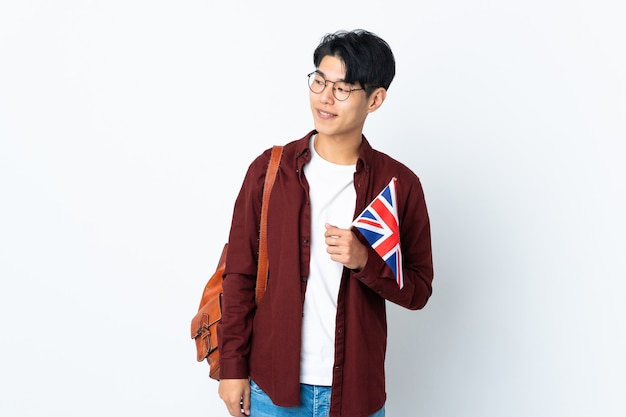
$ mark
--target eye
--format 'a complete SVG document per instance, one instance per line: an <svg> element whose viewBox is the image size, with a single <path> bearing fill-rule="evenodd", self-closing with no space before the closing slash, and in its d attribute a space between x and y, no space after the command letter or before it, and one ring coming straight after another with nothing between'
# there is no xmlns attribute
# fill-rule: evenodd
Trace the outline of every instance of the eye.
<svg viewBox="0 0 626 417"><path fill-rule="evenodd" d="M325 80L319 76L316 76L313 81L316 85L320 86L325 85Z"/></svg>
<svg viewBox="0 0 626 417"><path fill-rule="evenodd" d="M335 85L335 89L339 92L346 93L351 91L350 87L345 84L341 83L336 83Z"/></svg>

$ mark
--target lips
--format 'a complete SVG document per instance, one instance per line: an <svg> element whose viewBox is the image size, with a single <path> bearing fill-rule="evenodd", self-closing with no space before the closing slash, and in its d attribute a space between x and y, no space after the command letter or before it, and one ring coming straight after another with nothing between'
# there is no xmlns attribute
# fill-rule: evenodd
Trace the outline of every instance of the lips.
<svg viewBox="0 0 626 417"><path fill-rule="evenodd" d="M336 116L337 115L319 110L317 112L319 117L323 119L330 119Z"/></svg>

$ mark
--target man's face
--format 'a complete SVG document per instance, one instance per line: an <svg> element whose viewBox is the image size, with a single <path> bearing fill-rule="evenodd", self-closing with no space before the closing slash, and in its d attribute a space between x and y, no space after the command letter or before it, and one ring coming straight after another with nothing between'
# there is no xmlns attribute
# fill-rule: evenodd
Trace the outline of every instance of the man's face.
<svg viewBox="0 0 626 417"><path fill-rule="evenodd" d="M356 136L360 138L367 115L370 111L369 102L363 90L352 91L347 99L343 101L337 100L333 93L334 81L342 81L345 77L345 68L342 60L333 56L326 56L321 61L317 71L328 82L322 92L317 94L310 91L310 103L314 121L315 129L322 135L340 139L344 137L351 138ZM363 88L358 85L352 85L352 88Z"/></svg>

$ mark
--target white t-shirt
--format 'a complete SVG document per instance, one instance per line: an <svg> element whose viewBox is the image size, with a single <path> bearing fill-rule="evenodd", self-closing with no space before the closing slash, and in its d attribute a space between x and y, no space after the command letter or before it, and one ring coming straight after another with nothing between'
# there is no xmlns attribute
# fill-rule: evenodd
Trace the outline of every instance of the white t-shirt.
<svg viewBox="0 0 626 417"><path fill-rule="evenodd" d="M301 383L330 386L332 383L337 299L343 267L341 263L333 261L328 254L324 236L326 223L342 228L349 228L353 220L356 197L354 182L355 165L338 165L325 160L315 151L314 144L315 136L312 136L310 147L312 155L311 160L303 169L309 185L312 221L310 274L307 285L304 306L302 334L301 367Z"/></svg>

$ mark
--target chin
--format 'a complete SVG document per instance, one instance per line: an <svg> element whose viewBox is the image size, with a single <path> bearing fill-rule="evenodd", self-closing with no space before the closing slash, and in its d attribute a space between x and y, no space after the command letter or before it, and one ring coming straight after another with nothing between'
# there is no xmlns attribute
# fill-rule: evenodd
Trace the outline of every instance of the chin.
<svg viewBox="0 0 626 417"><path fill-rule="evenodd" d="M335 129L332 128L328 126L328 123L324 123L316 120L314 124L314 127L316 131L320 134L328 136L332 136L336 133Z"/></svg>
<svg viewBox="0 0 626 417"><path fill-rule="evenodd" d="M319 135L326 136L333 136L334 132L332 130L320 128L316 127L315 129Z"/></svg>

